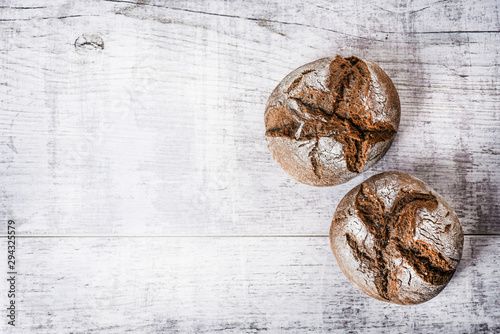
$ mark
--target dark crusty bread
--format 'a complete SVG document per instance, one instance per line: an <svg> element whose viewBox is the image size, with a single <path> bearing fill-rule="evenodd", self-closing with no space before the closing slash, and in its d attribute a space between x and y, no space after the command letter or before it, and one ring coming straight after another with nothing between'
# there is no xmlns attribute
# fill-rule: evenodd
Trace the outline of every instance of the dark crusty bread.
<svg viewBox="0 0 500 334"><path fill-rule="evenodd" d="M323 58L302 66L286 76L270 95L266 107L265 116L266 136L272 156L287 173L302 183L318 186L329 186L344 183L374 165L388 150L396 134L400 118L400 104L397 92L390 78L374 63L354 57L343 58L339 56L333 58Z"/></svg>
<svg viewBox="0 0 500 334"><path fill-rule="evenodd" d="M453 275L461 257L463 244L463 232L458 218L446 201L425 183L405 173L387 172L373 176L350 191L338 205L330 230L331 247L341 269L350 281L360 290L373 298L399 304L416 304L424 302L436 296L446 285Z"/></svg>

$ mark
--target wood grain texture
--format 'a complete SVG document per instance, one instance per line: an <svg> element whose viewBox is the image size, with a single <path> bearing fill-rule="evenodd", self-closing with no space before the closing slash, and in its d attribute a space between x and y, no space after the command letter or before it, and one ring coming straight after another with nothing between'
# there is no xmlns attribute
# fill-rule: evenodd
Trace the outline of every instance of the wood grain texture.
<svg viewBox="0 0 500 334"><path fill-rule="evenodd" d="M500 205L500 22L498 1L377 1L371 4L359 0L339 1L200 1L64 0L44 2L14 0L0 4L0 217L17 221L17 234L46 237L18 237L18 328L12 329L0 323L1 333L255 333L259 332L286 333L429 333L500 333L498 264ZM399 92L402 108L401 128L388 154L372 170L338 187L318 188L298 184L277 167L265 145L263 112L268 95L286 74L309 61L335 55L363 57L378 64L392 79ZM407 172L425 181L448 201L458 214L466 234L463 260L447 288L437 297L422 305L403 308L369 299L352 287L336 266L326 237L337 203L352 188L375 173L391 170ZM6 281L1 273L0 294L6 292ZM159 237L191 234L191 238ZM4 236L0 248L6 249Z"/></svg>
<svg viewBox="0 0 500 334"><path fill-rule="evenodd" d="M23 234L123 235L232 234L326 234L336 205L348 190L376 172L391 170L405 171L425 181L444 196L457 211L466 233L500 233L497 222L500 218L499 78L500 44L498 5L494 0L469 4L465 1L386 2L368 5L361 1L339 2L317 1L307 5L295 1L257 2L193 1L114 1L60 2L40 6L14 0L0 10L0 106L2 215L17 221ZM360 56L378 63L392 78L400 94L402 113L401 129L386 157L373 170L341 186L319 189L298 184L279 169L270 156L264 138L263 112L265 101L274 87L289 71L311 60L336 54ZM84 34L97 34L104 41L104 48L89 46L75 50L75 40Z"/></svg>
<svg viewBox="0 0 500 334"><path fill-rule="evenodd" d="M328 238L291 237L287 238L122 238L52 238L20 238L17 245L20 253L18 284L18 325L13 331L0 323L3 333L228 333L331 333L429 333L437 330L450 333L500 333L499 257L487 254L496 254L500 246L500 238L466 237L463 259L450 283L440 295L421 305L399 306L371 299L354 288L341 273L328 247ZM0 290L5 291L5 281L1 279ZM2 250L6 242L1 239Z"/></svg>

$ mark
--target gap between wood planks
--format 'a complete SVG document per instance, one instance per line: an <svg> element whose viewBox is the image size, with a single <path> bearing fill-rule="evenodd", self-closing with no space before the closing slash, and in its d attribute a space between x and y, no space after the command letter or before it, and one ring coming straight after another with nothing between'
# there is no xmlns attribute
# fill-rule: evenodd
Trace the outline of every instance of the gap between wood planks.
<svg viewBox="0 0 500 334"><path fill-rule="evenodd" d="M199 234L166 235L80 235L64 234L62 235L16 235L16 238L278 238L276 237L283 238L326 238L330 236L327 234L293 234L289 235L283 234L271 234L263 235L253 234L243 235L233 234L221 235ZM500 237L500 233L490 233L492 234L484 233L464 233L464 237ZM0 237L7 237L7 234L1 234Z"/></svg>
<svg viewBox="0 0 500 334"><path fill-rule="evenodd" d="M109 2L123 4L132 4L138 6L142 6L153 7L176 11L181 11L189 13L204 15L216 16L229 18L272 23L287 25L293 25L322 30L361 39L372 41L385 42L385 40L361 36L345 33L341 31L309 25L297 22L291 22L260 18L243 16L231 14L202 11L186 8L163 6L157 4L141 3L125 0L104 0L105 2ZM471 31L461 30L455 31L442 31L404 32L404 34L453 34L476 33L500 33L500 30ZM384 31L378 30L375 32L397 34L402 32L399 31ZM429 6L416 11L418 11L429 8Z"/></svg>

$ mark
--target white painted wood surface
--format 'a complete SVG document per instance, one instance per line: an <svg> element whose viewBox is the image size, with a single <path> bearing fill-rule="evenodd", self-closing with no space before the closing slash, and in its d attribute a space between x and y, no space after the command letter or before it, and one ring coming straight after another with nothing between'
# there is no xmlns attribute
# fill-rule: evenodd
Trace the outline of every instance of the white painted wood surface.
<svg viewBox="0 0 500 334"><path fill-rule="evenodd" d="M16 220L19 238L19 328L2 330L21 333L107 333L262 332L425 332L446 330L461 333L500 332L498 268L500 204L500 5L495 1L359 1L218 1L42 1L6 1L0 5L0 210L2 221ZM343 185L326 188L309 187L291 180L272 160L265 143L263 118L264 104L271 91L288 72L309 61L334 54L359 56L376 62L390 75L401 96L402 116L400 130L388 154L372 170ZM391 170L407 172L427 182L454 206L466 233L465 257L455 278L439 297L419 306L404 308L378 303L359 294L338 271L325 239L336 205L349 189L376 173ZM90 41L93 34L103 39L95 44L82 45L82 34ZM5 281L1 275L0 295L4 295Z"/></svg>
<svg viewBox="0 0 500 334"><path fill-rule="evenodd" d="M340 187L319 189L298 184L280 170L269 155L264 138L263 112L265 102L272 89L289 71L311 60L334 54L357 55L377 62L392 78L400 94L403 114L400 131L389 153L372 171L398 170L411 173L429 183L454 205L467 233L499 233L499 114L499 20L495 1L467 5L461 2L390 3L367 6L355 1L345 7L324 2L308 6L288 2L249 4L245 2L226 3L217 1L134 5L124 1L54 3L45 7L3 9L1 13L1 112L3 201L5 212L17 219L24 234L70 234L265 234L301 233L324 234L340 197L370 173ZM98 34L104 41L104 50L76 53L74 41L83 34Z"/></svg>
<svg viewBox="0 0 500 334"><path fill-rule="evenodd" d="M150 238L146 237L116 238L23 238L18 245L23 254L18 285L19 293L19 327L7 333L256 333L264 332L277 333L434 333L438 330L444 333L499 333L500 295L499 291L500 259L496 255L500 246L500 238L482 237L466 237L464 256L452 280L441 294L424 304L406 307L381 302L366 296L350 285L332 258L327 237L288 237Z"/></svg>

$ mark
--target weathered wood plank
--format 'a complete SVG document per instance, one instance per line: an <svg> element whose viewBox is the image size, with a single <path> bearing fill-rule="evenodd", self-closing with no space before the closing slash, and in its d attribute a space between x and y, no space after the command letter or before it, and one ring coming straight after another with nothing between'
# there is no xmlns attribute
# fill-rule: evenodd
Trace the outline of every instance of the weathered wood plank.
<svg viewBox="0 0 500 334"><path fill-rule="evenodd" d="M144 234L326 234L337 203L349 189L377 171L394 170L409 172L429 183L451 203L460 217L466 233L499 233L500 205L500 143L499 139L500 119L500 39L497 2L486 1L470 6L465 1L368 4L358 1L334 4L322 0L308 6L280 1L259 6L243 2L195 1L135 4L125 1L56 3L39 6L18 2L0 11L0 107L2 216L17 221L23 234ZM264 140L263 111L267 96L283 76L305 62L338 53L346 55L356 54L379 63L392 78L400 93L403 111L401 130L388 154L375 169L342 186L320 189L299 185L284 174L271 159ZM75 50L74 41L84 33L100 35L104 41L104 49Z"/></svg>
<svg viewBox="0 0 500 334"><path fill-rule="evenodd" d="M463 259L453 279L441 294L424 304L404 307L384 303L367 297L353 287L337 267L326 238L293 237L287 238L104 238L18 238L17 327L10 330L3 319L0 325L3 333L215 333L254 333L261 332L284 333L310 332L393 333L429 333L438 330L451 333L498 333L500 321L499 259L497 255L500 248L500 238L484 237L466 237ZM2 306L5 300L6 282L1 278ZM6 239L1 238L0 247L4 250ZM4 273L4 260L0 266Z"/></svg>
<svg viewBox="0 0 500 334"><path fill-rule="evenodd" d="M72 333L155 332L159 333L278 332L426 333L439 331L478 333L500 332L500 294L498 278L500 238L467 236L464 258L449 286L436 298L420 306L397 307L369 299L353 288L337 268L325 237L256 237L264 235L326 235L336 204L350 188L379 171L394 170L409 172L429 183L454 206L467 233L499 233L500 128L500 21L497 1L388 1L371 4L357 0L337 2L317 0L306 4L293 1L54 1L42 5L22 0L0 5L0 215L17 221L18 234L73 235L251 235L255 237L134 238L18 238L18 327L13 330L0 323L1 332ZM262 113L267 96L282 77L305 62L339 53L364 57L379 63L391 77L400 93L403 112L401 130L388 154L373 170L344 185L332 188L312 188L292 181L273 163L264 142ZM7 292L6 281L1 278L0 291ZM5 238L1 238L0 247L6 249Z"/></svg>

